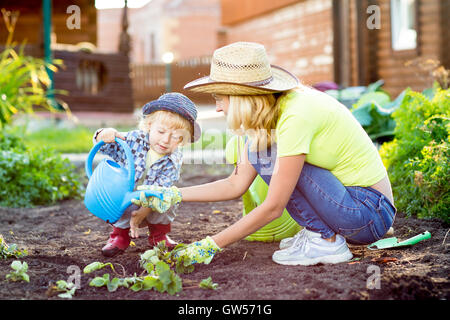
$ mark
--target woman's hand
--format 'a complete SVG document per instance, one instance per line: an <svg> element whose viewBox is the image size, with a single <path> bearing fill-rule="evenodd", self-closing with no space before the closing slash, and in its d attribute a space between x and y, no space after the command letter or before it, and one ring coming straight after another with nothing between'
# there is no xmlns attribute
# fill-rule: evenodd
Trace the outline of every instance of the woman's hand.
<svg viewBox="0 0 450 320"><path fill-rule="evenodd" d="M131 236L133 238L138 238L139 236L139 227L142 222L148 215L152 210L149 208L147 208L142 207L137 210L133 211L131 214L130 226Z"/></svg>
<svg viewBox="0 0 450 320"><path fill-rule="evenodd" d="M115 142L115 139L116 137L122 139L122 140L126 140L126 138L115 129L113 128L105 128L99 133L98 134L96 138L97 142L101 140L106 143L111 143Z"/></svg>
<svg viewBox="0 0 450 320"><path fill-rule="evenodd" d="M148 207L160 213L164 213L171 207L178 204L182 201L182 196L180 191L176 186L168 187L162 187L154 185L143 185L137 187L137 190L151 190L162 193L163 199L161 200L157 197L150 197L146 198L144 192L141 192L140 200L134 199L131 200L133 204L143 207Z"/></svg>
<svg viewBox="0 0 450 320"><path fill-rule="evenodd" d="M191 264L200 263L209 264L213 258L216 253L222 250L215 242L212 238L208 236L204 239L190 244L184 249L179 252L175 253L175 257L183 256L184 255L191 259Z"/></svg>

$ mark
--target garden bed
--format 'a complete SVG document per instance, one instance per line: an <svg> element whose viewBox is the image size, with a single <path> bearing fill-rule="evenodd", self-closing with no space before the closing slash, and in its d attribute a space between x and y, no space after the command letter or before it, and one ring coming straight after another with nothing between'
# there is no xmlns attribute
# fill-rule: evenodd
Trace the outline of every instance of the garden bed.
<svg viewBox="0 0 450 320"><path fill-rule="evenodd" d="M390 250L370 251L361 246L350 246L354 256L361 260L335 265L320 265L308 267L277 265L271 259L271 255L278 247L278 243L268 243L241 241L228 247L216 256L209 265L196 265L193 273L182 275L184 289L174 296L152 290L136 292L123 288L111 293L104 287L100 288L90 287L89 282L93 277L110 271L101 270L91 274L81 274L81 287L72 299L138 299L142 300L169 299L194 300L217 299L282 299L289 300L312 299L450 299L450 287L448 277L450 273L449 246L450 235L443 241L449 227L438 220L420 220L406 217L399 213L394 224L396 238L405 239L428 230L432 237L409 248ZM8 282L4 277L11 271L10 266L13 259L0 260L0 299L62 299L55 296L48 296L48 288L58 280L67 280L71 274L67 272L69 266L78 266L80 270L93 261L112 262L119 273L123 272L119 264L123 266L126 274L130 276L143 270L139 267L139 255L148 249L145 234L134 241L136 246L130 247L124 254L108 259L103 257L100 250L107 240L111 227L88 212L81 201L71 200L53 206L28 209L16 209L0 208L0 232L8 243L15 243L21 248L26 248L29 255L19 259L28 263L30 282ZM178 215L172 226L171 238L179 242L188 243L216 233L236 221L242 214L242 202L237 200L217 203L181 203ZM209 182L225 176L232 168L220 167L184 165L180 185L184 186ZM192 285L210 276L220 287L216 290L205 290ZM373 269L380 271L381 281L378 289L367 288L367 279L374 275Z"/></svg>

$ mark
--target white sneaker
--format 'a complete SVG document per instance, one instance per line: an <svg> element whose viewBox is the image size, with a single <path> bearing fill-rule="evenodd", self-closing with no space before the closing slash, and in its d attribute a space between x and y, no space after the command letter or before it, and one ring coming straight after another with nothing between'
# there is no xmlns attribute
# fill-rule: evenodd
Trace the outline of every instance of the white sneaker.
<svg viewBox="0 0 450 320"><path fill-rule="evenodd" d="M348 247L345 238L337 234L335 242L330 242L325 240L320 237L305 237L303 241L294 242L294 245L288 248L274 252L272 259L276 263L284 265L302 265L306 266L313 265L320 263L329 264L334 264L349 261L353 256Z"/></svg>
<svg viewBox="0 0 450 320"><path fill-rule="evenodd" d="M306 237L312 238L313 237L321 237L321 234L308 230L305 227L301 230L293 237L286 238L281 240L279 246L281 250L286 249L290 247L297 241L301 241Z"/></svg>

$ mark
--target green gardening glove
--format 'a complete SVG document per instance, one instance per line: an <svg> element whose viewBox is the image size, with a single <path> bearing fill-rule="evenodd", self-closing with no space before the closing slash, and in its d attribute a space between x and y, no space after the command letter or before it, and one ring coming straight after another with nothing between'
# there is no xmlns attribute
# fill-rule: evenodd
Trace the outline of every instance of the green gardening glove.
<svg viewBox="0 0 450 320"><path fill-rule="evenodd" d="M134 204L143 207L147 207L152 209L160 213L164 213L171 207L180 203L182 199L181 193L176 186L168 187L163 187L152 185L142 185L137 187L137 190L150 190L154 191L161 192L163 197L163 201L156 197L146 197L143 191L141 194L139 200L133 199L132 202Z"/></svg>
<svg viewBox="0 0 450 320"><path fill-rule="evenodd" d="M179 252L175 253L175 257L179 257L184 255L188 256L191 260L191 264L200 263L209 264L213 258L216 253L222 251L222 250L215 242L211 237L207 236L205 239L192 243L184 249Z"/></svg>

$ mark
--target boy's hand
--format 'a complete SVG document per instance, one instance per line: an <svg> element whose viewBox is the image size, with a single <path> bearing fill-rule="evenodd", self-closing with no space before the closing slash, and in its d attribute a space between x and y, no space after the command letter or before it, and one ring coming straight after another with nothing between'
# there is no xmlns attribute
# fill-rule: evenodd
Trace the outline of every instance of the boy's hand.
<svg viewBox="0 0 450 320"><path fill-rule="evenodd" d="M163 196L163 201L156 197L148 197L148 201L143 193L141 193L140 200L132 200L132 203L142 207L149 207L155 210L160 213L164 213L172 206L181 202L182 198L181 193L177 187L173 186L169 188L150 185L137 186L137 190L152 190L156 191L161 192Z"/></svg>
<svg viewBox="0 0 450 320"><path fill-rule="evenodd" d="M139 236L139 227L142 222L148 215L152 210L149 208L142 207L137 210L133 211L131 214L130 226L131 236L133 238L138 238Z"/></svg>
<svg viewBox="0 0 450 320"><path fill-rule="evenodd" d="M115 142L115 139L116 137L122 139L122 140L126 140L126 138L115 129L113 128L105 128L98 134L96 138L97 142L101 140L106 143L111 143Z"/></svg>
<svg viewBox="0 0 450 320"><path fill-rule="evenodd" d="M216 253L222 250L215 242L211 237L207 236L205 239L192 243L184 249L179 252L175 253L175 258L183 255L187 255L191 260L191 264L200 263L209 264L213 258Z"/></svg>

